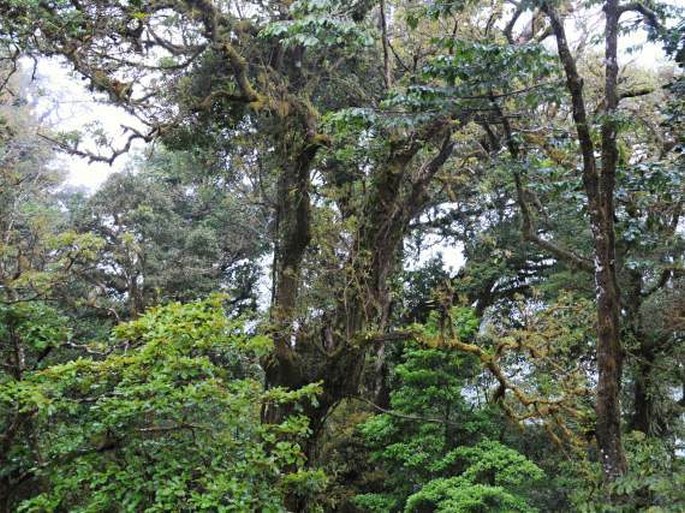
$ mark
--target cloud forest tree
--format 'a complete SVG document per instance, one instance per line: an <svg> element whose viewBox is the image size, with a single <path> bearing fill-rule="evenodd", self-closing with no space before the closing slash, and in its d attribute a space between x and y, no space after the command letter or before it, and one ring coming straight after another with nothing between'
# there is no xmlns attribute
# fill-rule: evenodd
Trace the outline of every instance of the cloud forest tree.
<svg viewBox="0 0 685 513"><path fill-rule="evenodd" d="M267 218L255 198L241 193L235 179L220 169L213 168L200 154L159 150L155 157L141 163L142 170L114 175L90 198L83 198L76 194L70 195L69 207L75 231L97 234L105 243L99 258L99 266L82 278L98 293L88 301L104 313L114 312L118 318L136 317L147 307L174 300L187 301L203 297L217 290L224 290L231 295L237 313L256 309L257 267L265 246Z"/></svg>
<svg viewBox="0 0 685 513"><path fill-rule="evenodd" d="M67 358L76 345L72 338L73 330L66 313L72 311L70 289L83 273L94 267L101 240L91 234L79 234L69 228L66 217L55 200L54 193L61 180L59 171L48 167L45 162L53 152L34 133L34 120L27 105L21 101L21 88L17 86L13 99L4 94L0 106L0 361L0 388L5 390L21 383L35 370ZM37 449L32 415L10 403L6 403L3 396L0 412L0 465L3 469L0 478L0 509L6 512L15 500L26 495L31 486L33 459Z"/></svg>
<svg viewBox="0 0 685 513"><path fill-rule="evenodd" d="M471 216L470 232L478 232L498 217L505 222L516 204L524 239L539 249L533 259L516 248L516 276L527 290L526 276L536 278L554 266L593 273L597 289L597 357L596 435L606 480L611 482L627 470L621 442L620 394L623 354L615 217L615 184L621 168L619 100L618 35L623 15L635 11L659 34L665 12L642 3L621 4L613 0L602 3L606 22L602 93L593 113L564 21L573 6L551 2L483 5L477 2L258 1L229 3L216 1L46 2L3 0L0 6L6 14L0 28L3 43L28 53L60 56L96 90L137 117L145 128L124 127L128 140L109 155L92 154L68 138L54 140L76 155L108 162L129 148L134 139L159 140L175 151L200 148L213 154L227 170L237 170L260 196L270 222L274 259L269 329L275 348L263 361L268 386L296 389L321 381L322 393L306 410L314 436L308 451L311 464L317 463L317 441L332 410L344 399L364 392L382 398L382 384L367 375L382 375L386 344L415 335L395 324L393 287L402 263L404 241L437 210L449 202L495 203L496 211ZM536 216L545 213L536 201L535 184L524 181L532 147L558 163L569 183L581 178L584 195L577 198L576 226L590 228L583 248L573 248L538 227ZM478 189L484 168L496 161L513 175L514 189L497 197ZM537 122L546 109L569 137L561 154L534 135L549 128ZM483 315L504 288L496 271L482 277L477 311ZM504 395L510 384L490 349L461 343L496 376ZM264 409L264 420L279 423L290 410L289 406ZM556 55L541 43L556 40ZM524 12L532 13L530 23L522 21ZM290 508L303 507L293 498ZM671 272L664 283L675 283Z"/></svg>

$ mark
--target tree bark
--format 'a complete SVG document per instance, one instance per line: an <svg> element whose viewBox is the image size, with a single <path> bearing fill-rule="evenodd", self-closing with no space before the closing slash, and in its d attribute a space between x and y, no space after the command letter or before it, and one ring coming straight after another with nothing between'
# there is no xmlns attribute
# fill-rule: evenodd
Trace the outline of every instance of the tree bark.
<svg viewBox="0 0 685 513"><path fill-rule="evenodd" d="M618 75L617 46L619 13L617 0L607 0L604 7L606 19L605 42L605 107L601 131L601 154L602 162L596 194L597 209L592 220L596 259L595 279L597 287L598 327L599 331L597 357L599 370L596 408L597 418L597 435L605 478L610 481L624 474L627 467L621 443L621 412L619 395L621 385L623 352L620 337L620 293L617 280L614 219L614 194L616 170L618 161L616 112L618 105L617 82Z"/></svg>
<svg viewBox="0 0 685 513"><path fill-rule="evenodd" d="M274 355L266 365L267 383L271 386L298 388L308 383L321 381L323 390L317 405L306 410L313 435L309 454L315 459L317 440L330 410L343 398L358 395L367 355L372 349L382 356L383 348L365 339L365 334L369 329L381 333L387 329L390 301L388 282L396 267L398 250L410 222L428 200L426 189L431 179L451 155L453 146L447 120L440 120L415 134L394 143L386 161L374 171L367 198L359 214L360 224L353 251L344 267L345 283L335 295L337 299L326 326L295 332L294 327L302 261L311 237L308 188L310 167L314 154L302 153L295 168L283 170L279 187L279 220L276 283L272 319L275 348ZM425 143L434 140L445 133L441 148L433 158L416 170L412 162ZM276 421L284 414L272 411L264 420ZM325 350L317 344L324 334L330 339Z"/></svg>
<svg viewBox="0 0 685 513"><path fill-rule="evenodd" d="M623 352L621 345L619 320L620 310L620 293L617 281L613 199L618 152L616 143L617 129L615 114L618 104L618 97L616 89L618 71L617 54L618 19L620 15L617 0L606 0L604 7L606 19L605 44L605 72L604 109L601 130L601 166L597 165L583 93L583 81L578 72L566 38L563 22L558 13L548 2L542 6L549 19L557 42L559 56L564 69L572 103L573 116L583 161L582 177L588 203L594 250L594 271L596 288L597 320L598 325L596 346L598 381L596 397L596 435L604 477L606 481L612 481L624 474L627 466L621 442L621 420L620 397Z"/></svg>
<svg viewBox="0 0 685 513"><path fill-rule="evenodd" d="M298 388L306 384L296 350L293 345L295 313L299 292L301 267L305 252L311 240L311 209L309 193L310 181L310 167L318 149L318 145L305 143L298 153L289 164L287 156L283 157L284 164L281 170L277 186L276 227L274 259L275 275L273 301L271 312L271 328L274 345L274 353L265 363L267 386L280 386L292 389ZM286 412L274 407L264 412L264 420L268 422L278 422Z"/></svg>
<svg viewBox="0 0 685 513"><path fill-rule="evenodd" d="M658 419L654 416L655 410L654 399L651 393L651 380L655 357L651 345L641 342L639 351L634 380L634 391L633 396L634 406L632 415L629 426L631 430L640 431L649 436L656 434L655 431L658 431Z"/></svg>

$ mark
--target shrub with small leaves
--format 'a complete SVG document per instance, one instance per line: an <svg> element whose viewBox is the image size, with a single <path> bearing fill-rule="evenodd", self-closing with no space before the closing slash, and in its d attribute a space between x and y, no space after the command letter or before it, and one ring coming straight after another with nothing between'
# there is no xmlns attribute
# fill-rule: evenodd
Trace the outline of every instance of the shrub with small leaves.
<svg viewBox="0 0 685 513"><path fill-rule="evenodd" d="M229 321L222 308L222 297L216 296L208 300L184 305L176 303L152 309L135 321L114 328L109 356L99 359L82 359L40 370L1 395L3 401L32 412L36 429L39 460L32 471L45 485L41 493L21 503L18 512L55 511L138 511L153 512L170 511L283 512L282 495L299 487L315 491L324 478L320 473L303 470L304 456L299 444L308 433L308 420L298 413L298 403L314 401L319 386L311 385L294 392L276 389L264 393L259 358L272 348L269 338L247 334L239 321ZM260 421L260 408L269 401L293 404L293 414L279 424L263 425Z"/></svg>

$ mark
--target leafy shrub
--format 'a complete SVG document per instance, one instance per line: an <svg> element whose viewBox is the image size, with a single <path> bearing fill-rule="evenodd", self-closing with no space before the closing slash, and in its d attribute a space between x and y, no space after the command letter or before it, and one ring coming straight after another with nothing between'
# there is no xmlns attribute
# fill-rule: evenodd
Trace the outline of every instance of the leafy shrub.
<svg viewBox="0 0 685 513"><path fill-rule="evenodd" d="M299 444L308 433L307 417L297 414L297 402L314 400L318 389L315 384L294 392L277 389L264 391L258 359L272 348L269 338L245 334L240 322L227 320L220 296L209 300L183 305L177 303L152 309L136 320L113 329L109 356L99 359L81 359L35 372L23 381L4 386L0 394L3 407L16 407L32 415L38 455L33 469L34 477L45 485L40 493L19 505L22 512L55 511L89 512L100 511L172 511L283 512L282 498L292 487L316 490L324 479L321 473L301 470L305 459ZM295 413L277 425L260 424L260 409L267 402L293 403Z"/></svg>

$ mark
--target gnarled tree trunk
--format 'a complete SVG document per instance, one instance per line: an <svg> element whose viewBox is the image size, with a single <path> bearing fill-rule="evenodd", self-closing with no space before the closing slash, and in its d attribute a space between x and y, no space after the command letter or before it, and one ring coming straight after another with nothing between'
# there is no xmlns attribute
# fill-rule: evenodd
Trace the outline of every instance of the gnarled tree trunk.
<svg viewBox="0 0 685 513"><path fill-rule="evenodd" d="M317 438L331 409L342 399L359 394L366 357L370 350L382 348L368 340L367 332L382 333L387 329L390 303L388 282L396 267L398 250L410 222L422 209L428 199L426 187L451 154L453 147L448 120L441 120L422 131L420 140L415 134L394 144L386 161L375 170L366 200L359 213L360 225L352 251L343 267L344 283L339 291L335 291L336 305L326 317L327 323L312 330L295 328L302 261L310 239L310 230L308 180L314 152L303 153L293 168L283 168L279 189L277 260L272 318L275 351L266 366L268 385L295 388L320 380L323 389L316 406L306 410L313 433L309 456L315 460ZM442 146L433 159L417 169L413 161L424 144L434 141L438 137L443 137ZM285 413L272 410L264 419L274 421ZM325 335L330 339L327 348L320 347Z"/></svg>

